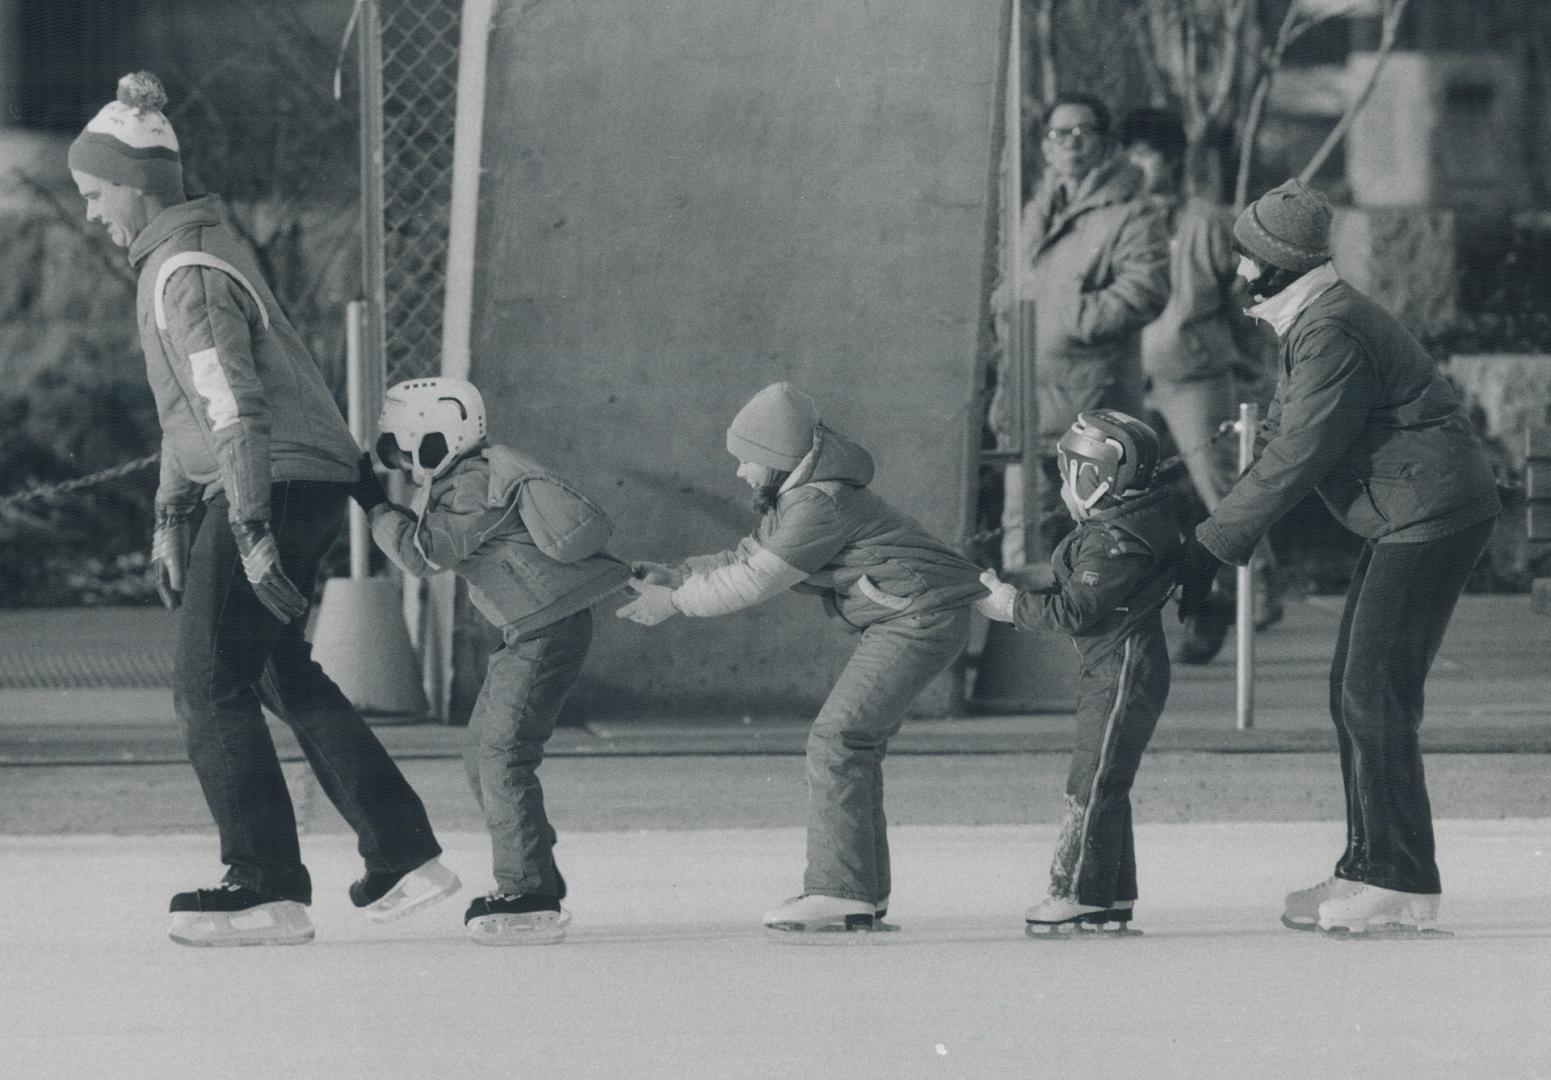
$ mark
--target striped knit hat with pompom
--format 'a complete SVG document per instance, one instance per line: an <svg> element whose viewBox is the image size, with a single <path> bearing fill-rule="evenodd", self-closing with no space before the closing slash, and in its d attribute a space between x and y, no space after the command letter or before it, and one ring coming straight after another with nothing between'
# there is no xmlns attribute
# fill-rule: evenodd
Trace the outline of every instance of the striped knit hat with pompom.
<svg viewBox="0 0 1551 1080"><path fill-rule="evenodd" d="M118 82L117 99L103 107L68 148L68 164L72 170L135 189L171 205L185 199L178 140L162 110L168 98L157 76L145 71L124 75Z"/></svg>

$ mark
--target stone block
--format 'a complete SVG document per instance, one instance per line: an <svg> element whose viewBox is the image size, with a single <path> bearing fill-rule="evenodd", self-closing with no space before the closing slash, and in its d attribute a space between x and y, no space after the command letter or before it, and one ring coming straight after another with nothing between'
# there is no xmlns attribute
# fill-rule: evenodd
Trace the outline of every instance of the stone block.
<svg viewBox="0 0 1551 1080"><path fill-rule="evenodd" d="M1472 402L1480 406L1486 418L1487 434L1501 438L1516 469L1523 469L1532 437L1542 446L1546 445L1543 436L1530 436L1531 431L1547 424L1551 393L1551 354L1463 354L1450 357L1444 367Z"/></svg>
<svg viewBox="0 0 1551 1080"><path fill-rule="evenodd" d="M1391 312L1416 335L1439 334L1456 320L1457 312L1457 278L1455 262L1456 216L1448 210L1417 208L1378 209L1339 207L1333 220L1331 240L1335 263L1345 279Z"/></svg>

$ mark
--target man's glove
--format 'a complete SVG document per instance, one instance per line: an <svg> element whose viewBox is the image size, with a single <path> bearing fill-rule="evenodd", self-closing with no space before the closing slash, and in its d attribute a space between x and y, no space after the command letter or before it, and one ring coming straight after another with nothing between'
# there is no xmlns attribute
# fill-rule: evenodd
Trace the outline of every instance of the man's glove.
<svg viewBox="0 0 1551 1080"><path fill-rule="evenodd" d="M388 495L375 470L371 454L363 454L358 462L357 477L349 491L350 497L358 504L362 511L369 513L373 508L389 501Z"/></svg>
<svg viewBox="0 0 1551 1080"><path fill-rule="evenodd" d="M1181 554L1177 580L1181 587L1178 614L1181 623L1204 611L1218 572L1223 563L1198 540L1193 537L1186 542Z"/></svg>
<svg viewBox="0 0 1551 1080"><path fill-rule="evenodd" d="M616 611L617 616L647 626L654 626L680 612L670 597L673 591L670 586L653 584L646 581L632 579L625 584L638 595L633 601Z"/></svg>
<svg viewBox="0 0 1551 1080"><path fill-rule="evenodd" d="M167 506L157 510L151 553L157 591L165 608L175 610L180 606L190 545L189 512Z"/></svg>
<svg viewBox="0 0 1551 1080"><path fill-rule="evenodd" d="M280 563L277 546L266 521L235 522L232 527L246 576L260 602L282 623L289 623L307 610L308 603L286 575Z"/></svg>
<svg viewBox="0 0 1551 1080"><path fill-rule="evenodd" d="M632 574L636 579L651 584L676 588L683 584L684 576L681 572L664 564L647 561L636 561L631 563Z"/></svg>
<svg viewBox="0 0 1551 1080"><path fill-rule="evenodd" d="M974 601L975 610L991 620L1008 623L1014 622L1014 612L1019 590L1012 584L1001 581L994 570L986 570L980 577L980 582L990 591L990 595Z"/></svg>

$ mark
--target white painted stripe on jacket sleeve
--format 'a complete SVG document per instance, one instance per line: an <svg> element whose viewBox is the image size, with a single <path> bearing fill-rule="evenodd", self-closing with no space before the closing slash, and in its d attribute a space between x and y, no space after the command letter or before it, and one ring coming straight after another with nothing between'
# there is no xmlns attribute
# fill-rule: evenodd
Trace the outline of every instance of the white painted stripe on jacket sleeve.
<svg viewBox="0 0 1551 1080"><path fill-rule="evenodd" d="M204 400L212 433L237 423L239 415L236 399L222 366L218 350L214 347L190 354L194 387Z"/></svg>
<svg viewBox="0 0 1551 1080"><path fill-rule="evenodd" d="M168 328L165 309L164 291L168 280L173 272L184 267L202 266L218 270L231 276L249 293L258 308L262 325L267 331L270 322L267 309L255 288L239 270L228 262L208 253L200 251L184 251L169 257L159 268L153 291L153 299L155 323L159 331L166 332Z"/></svg>

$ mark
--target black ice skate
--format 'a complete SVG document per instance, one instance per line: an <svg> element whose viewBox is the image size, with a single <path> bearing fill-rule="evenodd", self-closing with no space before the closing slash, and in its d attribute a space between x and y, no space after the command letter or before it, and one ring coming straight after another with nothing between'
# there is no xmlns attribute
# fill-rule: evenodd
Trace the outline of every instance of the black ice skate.
<svg viewBox="0 0 1551 1080"><path fill-rule="evenodd" d="M297 902L264 896L244 886L224 882L216 887L179 893L172 898L169 908L173 920L168 936L177 943L190 946L290 945L307 943L313 940L315 932L303 905Z"/></svg>
<svg viewBox="0 0 1551 1080"><path fill-rule="evenodd" d="M384 922L399 919L455 893L462 886L459 877L434 858L414 869L402 872L368 872L349 887L350 898L356 907L365 909L364 913L369 920Z"/></svg>
<svg viewBox="0 0 1551 1080"><path fill-rule="evenodd" d="M1142 931L1130 929L1134 901L1119 901L1108 907L1081 904L1064 897L1049 897L1026 912L1026 935L1035 939L1090 939L1140 936Z"/></svg>
<svg viewBox="0 0 1551 1080"><path fill-rule="evenodd" d="M478 944L492 946L519 946L557 944L565 937L559 901L556 897L539 894L513 894L494 892L474 900L464 914L467 934Z"/></svg>
<svg viewBox="0 0 1551 1080"><path fill-rule="evenodd" d="M763 922L768 936L775 940L791 943L851 943L872 939L878 933L897 931L897 926L883 922L880 907L886 911L887 899L878 904L844 898L813 894L805 894L788 899L765 914Z"/></svg>

